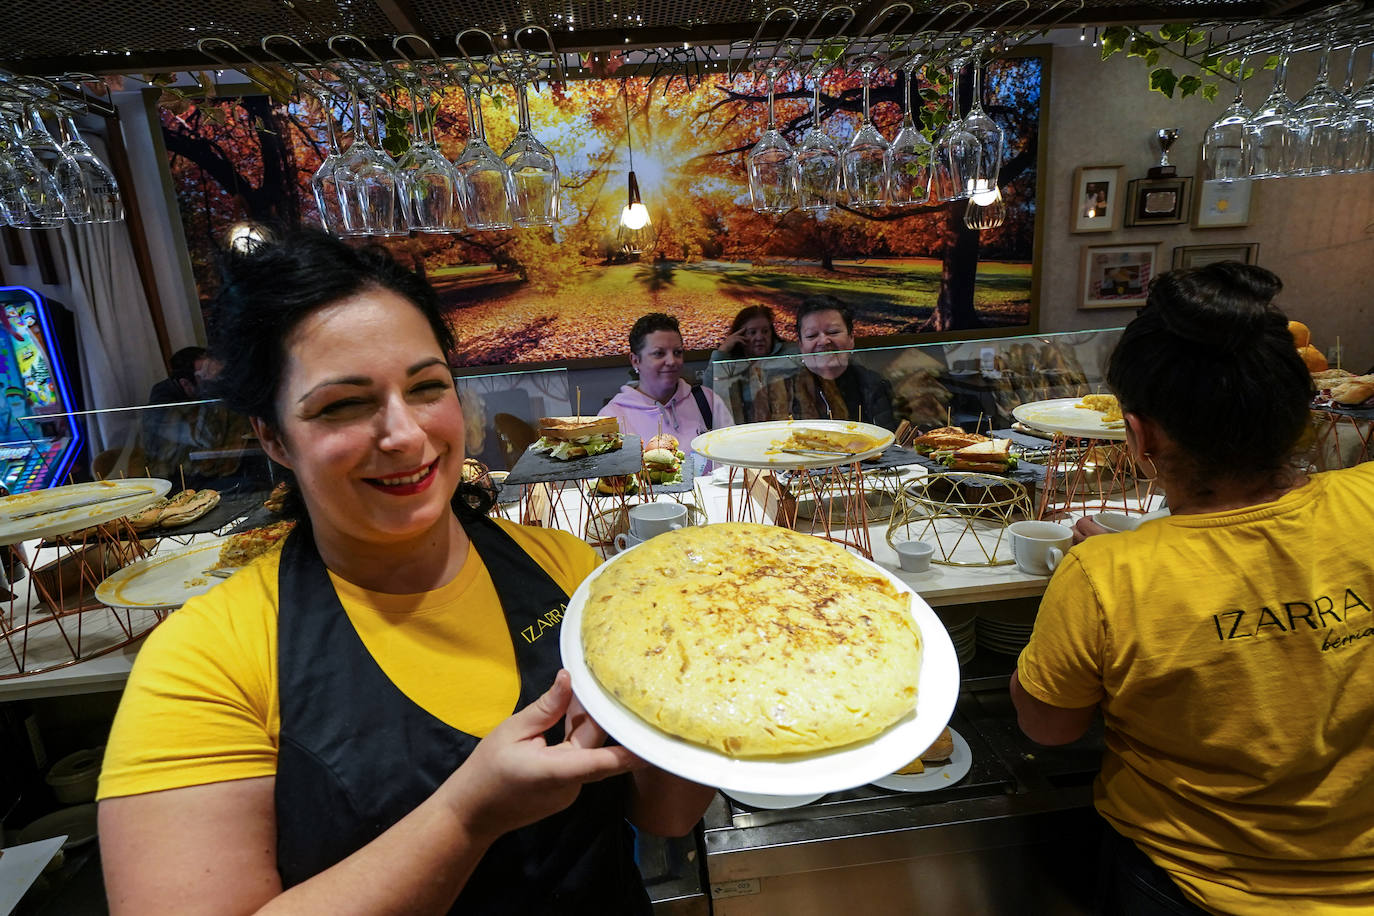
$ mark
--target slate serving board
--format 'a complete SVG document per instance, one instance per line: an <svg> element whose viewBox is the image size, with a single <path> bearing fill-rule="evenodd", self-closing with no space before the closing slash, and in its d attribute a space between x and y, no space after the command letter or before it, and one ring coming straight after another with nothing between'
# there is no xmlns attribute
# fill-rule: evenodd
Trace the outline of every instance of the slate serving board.
<svg viewBox="0 0 1374 916"><path fill-rule="evenodd" d="M523 453L504 482L506 486L569 481L577 481L609 476L619 476L637 473L642 466L642 445L639 436L624 435L622 449L599 455L568 460L552 459L546 452L537 452L530 448Z"/></svg>

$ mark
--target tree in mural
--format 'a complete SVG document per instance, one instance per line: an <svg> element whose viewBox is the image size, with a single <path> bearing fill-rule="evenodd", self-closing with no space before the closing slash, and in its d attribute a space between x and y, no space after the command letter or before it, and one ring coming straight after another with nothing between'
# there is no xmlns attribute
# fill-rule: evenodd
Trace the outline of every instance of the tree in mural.
<svg viewBox="0 0 1374 916"><path fill-rule="evenodd" d="M981 321L1015 325L1027 321L1030 283L1026 272L994 303L979 278L989 256L1010 263L1029 263L1033 249L1040 60L1029 58L990 63L984 109L1004 127L1010 144L1001 174L1008 215L1004 226L980 234L964 228L962 203L869 211L838 208L822 218L795 211L781 218L760 216L749 207L744 155L758 137L767 113L757 76L713 74L686 86L680 77L600 79L541 86L528 97L534 132L558 157L562 179L562 221L550 230L474 231L384 240L384 244L434 282L465 345L454 361L469 364L569 358L619 352L624 332L639 310L672 310L681 317L688 347L713 347L741 302L764 301L788 311L807 293L833 290L855 301L864 335L977 327ZM248 218L284 227L318 220L309 180L327 151L324 115L315 100L270 101L265 95L236 99L182 99L163 113L164 136L202 292L210 292L214 248L232 222ZM461 89L450 85L416 100L446 156L457 159L466 141L468 114ZM638 265L620 251L616 230L626 191L631 140L635 169L652 217L651 238ZM862 103L856 78L827 79L822 96L824 126L842 145L853 134ZM513 95L505 86L482 95L488 142L499 153L515 133ZM779 91L778 121L793 141L810 123L810 90L792 77ZM895 134L900 117L901 75L880 74L874 89L874 117L886 137ZM920 85L921 116L929 133L949 110L943 84ZM329 102L345 146L358 125L340 98ZM385 120L388 148L403 148L407 121L393 112ZM402 92L387 102L398 111L409 110Z"/></svg>

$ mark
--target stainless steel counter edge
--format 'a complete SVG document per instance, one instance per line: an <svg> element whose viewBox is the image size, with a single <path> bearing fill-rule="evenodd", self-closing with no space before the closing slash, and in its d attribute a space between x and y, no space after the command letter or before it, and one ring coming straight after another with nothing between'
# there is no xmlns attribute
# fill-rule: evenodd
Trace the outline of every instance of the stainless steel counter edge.
<svg viewBox="0 0 1374 916"><path fill-rule="evenodd" d="M757 827L733 827L728 804L719 797L708 810L705 821L705 839L712 882L772 876L872 864L911 858L1034 843L1054 837L1057 813L1092 805L1092 786L1082 785L1018 794L990 796L931 804L904 805L898 797L889 806L873 811L870 798L852 814L838 813L823 818L809 817Z"/></svg>

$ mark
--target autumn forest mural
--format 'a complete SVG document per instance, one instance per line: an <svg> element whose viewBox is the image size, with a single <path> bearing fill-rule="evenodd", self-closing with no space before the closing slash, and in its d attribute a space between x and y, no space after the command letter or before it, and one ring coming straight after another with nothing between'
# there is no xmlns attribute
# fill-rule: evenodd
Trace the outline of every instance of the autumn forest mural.
<svg viewBox="0 0 1374 916"><path fill-rule="evenodd" d="M1008 213L1002 227L978 232L964 227L965 201L863 211L838 208L819 218L796 210L778 218L751 210L744 157L767 121L762 76L726 73L635 75L624 73L531 87L529 102L533 132L558 157L562 186L562 223L550 229L412 235L383 242L400 258L424 272L439 292L459 342L455 367L622 356L626 331L637 315L654 310L676 314L691 349L711 349L744 304L769 303L780 314L779 330L791 337L791 311L803 296L830 292L853 307L859 336L916 335L962 330L1030 329L1044 58L1034 55L990 62L984 75L984 108L1004 129L1008 141L1000 181ZM246 219L277 228L318 221L309 180L327 152L327 131L317 99L256 94L189 96L184 93L162 98L162 126L173 182L202 300L213 296L215 252L232 224ZM627 199L627 109L637 175L653 231L641 255L624 255L616 240L617 218ZM858 78L826 79L821 94L822 126L842 147L858 128L862 103ZM419 101L446 157L455 158L469 134L462 90L448 87ZM784 75L777 91L777 121L794 144L811 124L811 84ZM901 126L904 75L880 72L873 84L873 119L889 140ZM499 153L517 130L512 90L505 85L482 99L488 142ZM913 94L927 136L948 119L948 75L928 72ZM385 114L384 135L392 152L405 147L410 101L399 91ZM359 126L345 98L328 102L346 140ZM968 109L971 80L962 79L962 109Z"/></svg>

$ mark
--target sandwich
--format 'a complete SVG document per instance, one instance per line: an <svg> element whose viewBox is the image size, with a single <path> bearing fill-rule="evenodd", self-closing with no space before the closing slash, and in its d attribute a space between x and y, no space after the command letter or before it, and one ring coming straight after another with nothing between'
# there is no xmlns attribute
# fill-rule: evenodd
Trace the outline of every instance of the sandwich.
<svg viewBox="0 0 1374 916"><path fill-rule="evenodd" d="M677 438L669 434L658 434L647 441L643 457L643 471L650 483L659 484L681 483L682 479L682 465L686 455L680 450Z"/></svg>
<svg viewBox="0 0 1374 916"><path fill-rule="evenodd" d="M914 775L923 773L927 764L934 765L948 763L954 749L953 741L947 726L931 746L918 757L897 771L894 775Z"/></svg>
<svg viewBox="0 0 1374 916"><path fill-rule="evenodd" d="M574 417L546 417L539 420L540 438L532 446L535 450L548 452L551 458L562 460L598 455L619 449L624 445L616 417L578 416Z"/></svg>
<svg viewBox="0 0 1374 916"><path fill-rule="evenodd" d="M168 528L186 525L203 517L220 502L220 495L217 491L210 489L199 490L185 489L173 497L146 509L134 516L130 517L130 524L137 531L144 531L156 527Z"/></svg>
<svg viewBox="0 0 1374 916"><path fill-rule="evenodd" d="M947 426L931 430L911 441L910 446L920 454L927 455L933 452L960 449L981 442L987 441L987 437L977 433L970 433L958 427Z"/></svg>
<svg viewBox="0 0 1374 916"><path fill-rule="evenodd" d="M596 496L628 496L636 494L639 488L637 478L633 475L622 475L618 476L602 477L597 479L592 489Z"/></svg>
<svg viewBox="0 0 1374 916"><path fill-rule="evenodd" d="M1004 473L1014 468L1018 460L1010 454L1010 439L993 439L974 443L959 449L940 453L935 456L943 464L953 470Z"/></svg>

